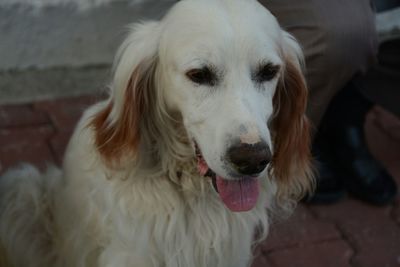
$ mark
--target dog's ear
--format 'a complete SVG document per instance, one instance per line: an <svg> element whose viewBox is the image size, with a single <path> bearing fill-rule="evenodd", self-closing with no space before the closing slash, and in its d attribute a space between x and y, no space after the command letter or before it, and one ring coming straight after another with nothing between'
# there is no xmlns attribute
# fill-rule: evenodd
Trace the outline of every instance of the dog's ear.
<svg viewBox="0 0 400 267"><path fill-rule="evenodd" d="M157 65L157 54L159 25L155 22L147 22L149 23L135 25L131 30L131 32L119 49L114 65L114 74L112 83L110 87L110 96L105 106L93 116L90 125L94 131L95 146L103 158L108 163L116 163L120 161L122 157L135 157L139 146L142 120L155 98L153 95L155 91L154 86L154 77Z"/></svg>
<svg viewBox="0 0 400 267"><path fill-rule="evenodd" d="M303 58L301 49L295 39L285 31L283 37L284 43L282 49L282 56L284 59L284 71L279 82L273 101L275 115L272 121L274 150L272 165L273 174L278 183L278 196L294 198L298 198L311 189L313 184L310 147L310 132L308 119L305 114L307 101L307 87L305 79L302 72L302 66Z"/></svg>

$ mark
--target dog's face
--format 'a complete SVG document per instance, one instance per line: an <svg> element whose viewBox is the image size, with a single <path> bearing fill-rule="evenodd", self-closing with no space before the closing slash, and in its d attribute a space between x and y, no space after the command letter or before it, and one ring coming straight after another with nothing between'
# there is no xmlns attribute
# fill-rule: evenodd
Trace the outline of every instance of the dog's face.
<svg viewBox="0 0 400 267"><path fill-rule="evenodd" d="M211 169L216 175L218 191L222 191L222 180L239 182L248 181L246 185L255 190L258 176L265 177L268 165L272 159L273 145L268 123L273 113L273 100L284 63L280 53L279 41L282 37L281 30L274 17L263 9L255 2L238 1L231 11L221 3L210 5L210 1L199 1L192 3L188 1L175 8L166 19L167 25L160 42L161 52L159 57L166 86L164 91L167 104L170 109L178 110L182 116L184 124L198 151L202 167ZM237 205L251 207L255 198L256 192L250 192L247 200L242 203L232 204L232 208Z"/></svg>
<svg viewBox="0 0 400 267"><path fill-rule="evenodd" d="M280 28L275 18L256 1L247 0L186 0L177 4L161 22L141 29L124 43L116 71L112 102L94 124L99 134L106 118L118 124L137 124L141 120L146 120L146 105L160 105L170 113L178 113L197 154L199 173L213 177L214 185L227 207L235 211L244 211L253 208L257 201L260 177L265 177L269 169L283 180L301 168L299 175L303 177L308 170L308 133L304 117L306 90L298 58L300 51L296 42ZM99 148L107 139L119 137L116 130L103 133L97 140ZM131 137L131 145L136 145L140 135L139 130L130 129L135 133ZM154 64L146 64L146 58L156 59ZM130 135L124 131L118 142ZM133 53L140 53L143 58L135 59L129 57L139 57ZM143 115L143 118L137 118L132 113ZM149 84L154 84L155 89L147 88ZM292 164L282 162L293 159ZM118 113L122 118L118 123ZM108 144L117 145L107 140ZM129 49L134 43L134 49Z"/></svg>

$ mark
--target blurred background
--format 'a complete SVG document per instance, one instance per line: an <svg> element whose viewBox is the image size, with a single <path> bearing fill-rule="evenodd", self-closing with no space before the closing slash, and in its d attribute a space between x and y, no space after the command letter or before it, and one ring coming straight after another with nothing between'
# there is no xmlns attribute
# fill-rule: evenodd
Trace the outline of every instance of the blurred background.
<svg viewBox="0 0 400 267"><path fill-rule="evenodd" d="M13 103L64 96L77 95L95 91L104 86L109 77L109 69L116 49L126 33L125 26L130 23L145 19L155 19L160 18L174 1L168 0L130 0L126 1L114 0L0 0L0 103Z"/></svg>
<svg viewBox="0 0 400 267"><path fill-rule="evenodd" d="M63 96L67 96L83 94L97 90L104 85L109 76L108 71L116 49L126 32L124 28L127 24L145 19L159 19L175 1L171 0L0 0L0 103L12 103ZM377 26L381 36L392 35L400 31L400 10L394 8L399 5L399 0L375 0L378 11Z"/></svg>

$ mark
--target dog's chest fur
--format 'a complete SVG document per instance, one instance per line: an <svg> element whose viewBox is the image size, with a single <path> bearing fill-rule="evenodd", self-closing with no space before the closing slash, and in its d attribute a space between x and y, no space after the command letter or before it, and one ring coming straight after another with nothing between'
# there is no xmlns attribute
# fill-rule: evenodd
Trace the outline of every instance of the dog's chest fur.
<svg viewBox="0 0 400 267"><path fill-rule="evenodd" d="M265 209L261 205L252 211L244 213L233 213L224 207L218 196L211 187L208 181L193 181L193 179L207 179L199 176L193 178L181 177L187 180L181 184L188 187L186 189L176 186L167 179L157 179L135 183L129 186L120 185L120 190L129 191L122 194L123 198L116 197L113 209L108 220L109 226L109 245L104 251L100 259L108 263L103 266L116 266L117 262L123 266L129 266L129 262L142 262L142 266L163 266L167 267L184 266L219 266L223 267L246 266L251 256L251 246L255 228L259 223L266 227L267 220ZM190 183L197 183L196 188L203 188L195 190ZM107 258L108 254L114 256ZM114 257L118 253L120 257Z"/></svg>
<svg viewBox="0 0 400 267"><path fill-rule="evenodd" d="M137 179L133 182L120 180L112 182L109 188L97 194L109 194L107 206L100 202L99 207L107 207L107 211L102 209L98 214L108 214L107 217L93 219L101 224L97 226L103 234L102 241L87 242L94 244L103 243L103 248L92 248L97 251L89 262L96 262L100 266L134 266L145 266L185 267L189 266L204 267L212 266L219 267L242 267L247 266L252 255L251 246L254 235L255 228L259 225L267 229L267 217L264 205L260 204L251 211L243 213L231 213L223 204L207 179L193 174L183 174L179 187L165 177ZM91 200L95 201L96 193ZM85 227L93 227L90 223ZM265 199L263 192L261 199Z"/></svg>

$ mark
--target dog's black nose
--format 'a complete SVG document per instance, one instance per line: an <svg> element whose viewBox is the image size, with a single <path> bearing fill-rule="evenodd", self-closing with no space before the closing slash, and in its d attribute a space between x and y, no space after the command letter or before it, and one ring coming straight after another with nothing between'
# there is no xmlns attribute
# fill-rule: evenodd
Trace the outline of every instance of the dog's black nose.
<svg viewBox="0 0 400 267"><path fill-rule="evenodd" d="M265 142L259 142L255 144L240 143L236 144L229 148L227 153L227 157L228 161L232 164L235 170L241 174L248 175L256 175L263 171L271 160L272 156L269 147Z"/></svg>

